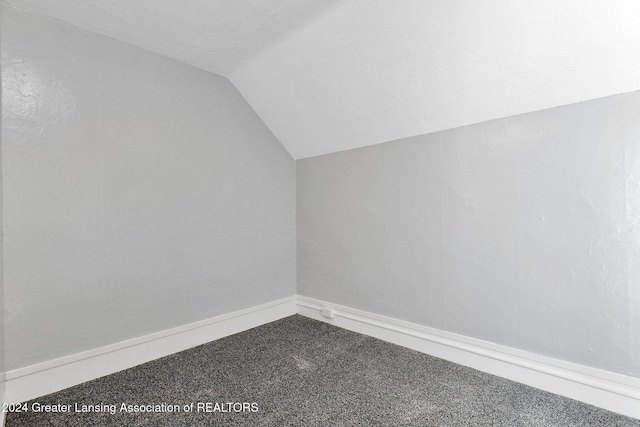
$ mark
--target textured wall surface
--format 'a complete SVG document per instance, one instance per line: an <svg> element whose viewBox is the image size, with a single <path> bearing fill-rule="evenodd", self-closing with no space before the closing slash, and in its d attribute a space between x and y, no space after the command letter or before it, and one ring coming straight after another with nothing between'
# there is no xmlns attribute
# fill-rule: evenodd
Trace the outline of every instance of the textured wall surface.
<svg viewBox="0 0 640 427"><path fill-rule="evenodd" d="M460 0L438 1L412 0L146 0L126 1L106 0L2 0L228 77L295 159L340 151L606 96L640 90L640 2L636 0L546 0L524 1L502 0Z"/></svg>
<svg viewBox="0 0 640 427"><path fill-rule="evenodd" d="M3 133L1 125L0 128L0 402L4 402L5 388L5 363L4 314L4 251L4 238L3 221L4 223L3 207L2 174L2 149ZM2 123L2 104L0 101L0 126ZM3 86L1 78L0 81L0 98L1 98ZM0 414L0 424L1 426L4 419L4 414ZM0 45L2 44L2 40L0 38Z"/></svg>
<svg viewBox="0 0 640 427"><path fill-rule="evenodd" d="M619 373L640 377L640 120L640 91L349 151L297 161L298 294L305 295Z"/></svg>
<svg viewBox="0 0 640 427"><path fill-rule="evenodd" d="M7 364L9 370L247 307L295 294L295 167L292 159L227 79L56 21L19 13L5 5L2 12L3 152L5 203L5 281Z"/></svg>

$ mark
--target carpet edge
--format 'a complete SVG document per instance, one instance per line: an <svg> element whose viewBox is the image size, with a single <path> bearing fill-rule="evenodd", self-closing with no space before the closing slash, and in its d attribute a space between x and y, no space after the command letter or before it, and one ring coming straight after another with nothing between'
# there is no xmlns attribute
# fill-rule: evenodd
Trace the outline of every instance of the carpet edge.
<svg viewBox="0 0 640 427"><path fill-rule="evenodd" d="M297 299L297 313L304 316L389 342L540 389L587 403L623 415L640 419L640 379L545 356L436 329L312 298L299 295ZM332 319L321 313L323 309L330 310Z"/></svg>
<svg viewBox="0 0 640 427"><path fill-rule="evenodd" d="M70 355L6 372L4 401L14 403L26 401L126 369L215 340L296 314L296 296L291 296L192 323Z"/></svg>

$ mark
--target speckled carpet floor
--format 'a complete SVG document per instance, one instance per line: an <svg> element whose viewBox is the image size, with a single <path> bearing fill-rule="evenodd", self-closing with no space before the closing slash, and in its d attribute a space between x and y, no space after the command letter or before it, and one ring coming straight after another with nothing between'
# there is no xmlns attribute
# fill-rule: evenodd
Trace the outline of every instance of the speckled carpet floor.
<svg viewBox="0 0 640 427"><path fill-rule="evenodd" d="M640 421L620 416L604 410L503 379L300 316L293 316L275 322L28 402L29 412L8 414L6 427L30 426L375 426L640 426Z"/></svg>

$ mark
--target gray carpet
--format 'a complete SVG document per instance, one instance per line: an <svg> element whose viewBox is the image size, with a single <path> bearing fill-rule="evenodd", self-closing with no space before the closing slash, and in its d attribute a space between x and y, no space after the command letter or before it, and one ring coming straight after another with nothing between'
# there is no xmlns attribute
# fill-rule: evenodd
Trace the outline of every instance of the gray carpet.
<svg viewBox="0 0 640 427"><path fill-rule="evenodd" d="M72 405L66 413L8 413L7 426L320 426L640 426L640 421L625 417L585 404L538 390L394 345L299 316L294 316L272 323L31 401L27 405ZM162 412L166 407L149 408L156 412L120 412L122 403L129 405L180 405L180 412ZM102 412L77 413L74 406L90 405ZM183 407L193 403L193 412L185 412ZM114 405L115 414L110 414L110 405Z"/></svg>

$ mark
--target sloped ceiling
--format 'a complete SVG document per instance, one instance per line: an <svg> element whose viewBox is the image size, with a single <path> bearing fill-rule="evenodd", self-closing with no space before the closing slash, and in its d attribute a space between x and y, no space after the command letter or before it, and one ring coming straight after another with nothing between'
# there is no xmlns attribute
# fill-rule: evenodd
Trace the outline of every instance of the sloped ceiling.
<svg viewBox="0 0 640 427"><path fill-rule="evenodd" d="M251 105L295 158L302 158L374 144L521 113L640 89L640 3L636 0L450 0L233 0L10 0L15 4L229 77Z"/></svg>
<svg viewBox="0 0 640 427"><path fill-rule="evenodd" d="M215 73L228 76L230 72L280 38L294 27L302 25L339 0L109 0L6 0L10 4L31 11L52 17L91 31L108 36Z"/></svg>

